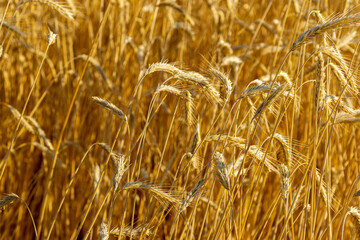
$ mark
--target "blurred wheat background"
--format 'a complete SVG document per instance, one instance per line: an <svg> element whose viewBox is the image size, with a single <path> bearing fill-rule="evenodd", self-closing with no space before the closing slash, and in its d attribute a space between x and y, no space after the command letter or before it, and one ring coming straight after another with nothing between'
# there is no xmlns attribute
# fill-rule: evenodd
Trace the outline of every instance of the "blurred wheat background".
<svg viewBox="0 0 360 240"><path fill-rule="evenodd" d="M358 0L259 0L253 1L231 0L175 0L63 0L10 0L1 2L0 47L0 239L360 239L359 180L360 141L359 48L360 9Z"/></svg>

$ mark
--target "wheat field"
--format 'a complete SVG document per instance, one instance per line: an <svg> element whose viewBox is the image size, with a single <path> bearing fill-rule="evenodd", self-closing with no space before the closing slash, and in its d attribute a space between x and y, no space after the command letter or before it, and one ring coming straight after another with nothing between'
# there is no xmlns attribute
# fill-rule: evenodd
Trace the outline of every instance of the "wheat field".
<svg viewBox="0 0 360 240"><path fill-rule="evenodd" d="M1 3L0 44L0 239L328 239L360 239L360 185L359 181L360 105L359 82L360 9L358 0L256 0L252 1L230 0L62 0L8 0Z"/></svg>

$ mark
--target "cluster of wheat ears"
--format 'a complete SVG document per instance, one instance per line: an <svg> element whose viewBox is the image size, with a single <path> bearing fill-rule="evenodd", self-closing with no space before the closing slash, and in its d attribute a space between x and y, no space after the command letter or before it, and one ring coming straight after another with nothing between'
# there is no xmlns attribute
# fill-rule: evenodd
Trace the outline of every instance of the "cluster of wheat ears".
<svg viewBox="0 0 360 240"><path fill-rule="evenodd" d="M61 2L53 0L8 0L1 3L0 38L0 239L343 239L360 238L360 167L359 134L360 114L359 82L360 50L358 0L260 0L252 1L230 0L68 0Z"/></svg>

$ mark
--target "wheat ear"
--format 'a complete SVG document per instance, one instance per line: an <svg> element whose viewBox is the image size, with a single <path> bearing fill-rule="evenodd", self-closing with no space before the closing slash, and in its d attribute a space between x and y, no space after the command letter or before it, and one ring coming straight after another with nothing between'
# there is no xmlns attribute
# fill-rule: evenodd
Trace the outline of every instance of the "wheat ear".
<svg viewBox="0 0 360 240"><path fill-rule="evenodd" d="M229 190L230 188L230 181L229 176L227 170L227 165L224 157L222 153L216 152L215 151L213 158L215 162L215 168L216 166L215 174L221 184L225 189Z"/></svg>
<svg viewBox="0 0 360 240"><path fill-rule="evenodd" d="M180 208L180 213L184 211L194 200L199 194L206 180L202 179L198 181L192 190L191 190L183 201Z"/></svg>
<svg viewBox="0 0 360 240"><path fill-rule="evenodd" d="M333 20L322 23L310 28L306 31L301 34L293 43L290 51L294 51L297 48L308 42L311 39L319 35L324 33L351 25L356 24L360 21L360 14L354 14L356 15L346 16L341 18L337 18Z"/></svg>

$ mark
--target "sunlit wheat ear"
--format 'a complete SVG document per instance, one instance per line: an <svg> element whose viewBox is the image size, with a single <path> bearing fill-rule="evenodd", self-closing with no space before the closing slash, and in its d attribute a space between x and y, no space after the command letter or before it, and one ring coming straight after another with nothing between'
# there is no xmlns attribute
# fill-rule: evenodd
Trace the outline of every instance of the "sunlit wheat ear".
<svg viewBox="0 0 360 240"><path fill-rule="evenodd" d="M241 93L240 97L242 98L251 96L267 92L269 92L271 88L271 86L269 85L259 84L261 85L257 85L251 86L246 89Z"/></svg>
<svg viewBox="0 0 360 240"><path fill-rule="evenodd" d="M234 161L236 162L231 162L227 167L227 172L228 172L230 177L236 177L239 171L241 166L242 166L244 159L244 154L242 154ZM247 169L246 168L242 168L240 175L242 175L246 174Z"/></svg>
<svg viewBox="0 0 360 240"><path fill-rule="evenodd" d="M340 124L344 123L343 124L347 123L350 124L354 123L358 123L360 122L360 118L358 117L352 117L350 118L345 118L337 120L336 120L335 124Z"/></svg>
<svg viewBox="0 0 360 240"><path fill-rule="evenodd" d="M169 93L175 95L184 99L188 98L187 97L180 89L174 86L162 84L156 90L154 94L155 95L160 94L158 93L164 92Z"/></svg>
<svg viewBox="0 0 360 240"><path fill-rule="evenodd" d="M238 148L243 152L247 150L247 148L245 144L246 140L241 138L226 136L227 135L222 135L219 140L219 135L212 135L205 138L205 141L226 141L231 146L233 146ZM252 145L248 150L248 154L253 158L260 164L263 162L265 154L260 148L254 145ZM268 154L265 158L265 162L264 163L270 172L278 172L276 165L276 164L273 160Z"/></svg>
<svg viewBox="0 0 360 240"><path fill-rule="evenodd" d="M215 162L215 174L217 178L223 187L228 190L230 189L230 181L229 176L227 170L227 165L224 157L223 154L219 153L220 152L215 152L213 158L213 159Z"/></svg>
<svg viewBox="0 0 360 240"><path fill-rule="evenodd" d="M232 55L233 53L233 51L230 43L227 42L222 39L221 38L218 42L217 47L221 49L219 50L225 49L227 54L228 54Z"/></svg>
<svg viewBox="0 0 360 240"><path fill-rule="evenodd" d="M327 95L326 97L325 95L324 105L330 105L330 108L333 109L336 105L339 99L339 97L334 95ZM338 106L339 110L347 114L352 114L354 113L354 109L350 106L346 105L346 103L341 99Z"/></svg>
<svg viewBox="0 0 360 240"><path fill-rule="evenodd" d="M282 189L281 191L281 195L283 199L283 200L286 204L289 196L290 188L290 186L289 171L287 166L283 164L280 165L280 171L279 169L280 175L280 181Z"/></svg>
<svg viewBox="0 0 360 240"><path fill-rule="evenodd" d="M316 173L316 182L320 188L320 194L322 198L325 203L330 205L331 209L334 209L334 207L337 207L338 203L335 198L333 198L334 193L333 193L332 189L330 192L330 196L328 197L327 190L327 185L324 180L323 182L320 177L321 175L320 171L317 168ZM329 200L327 199L329 198Z"/></svg>
<svg viewBox="0 0 360 240"><path fill-rule="evenodd" d="M193 126L195 122L194 113L194 107L195 109L193 97L190 92L186 90L181 90L177 87L168 85L162 84L157 89L154 94L155 95L164 92L172 94L181 98L185 101L185 107L186 121L188 126Z"/></svg>
<svg viewBox="0 0 360 240"><path fill-rule="evenodd" d="M281 83L280 82L281 79L286 80L284 81L290 85L292 84L290 77L291 76L287 75L289 74L283 71L280 71L278 75L277 74L276 82L277 82ZM274 80L275 74L268 74L260 77L260 81L265 82L271 82L269 81Z"/></svg>
<svg viewBox="0 0 360 240"><path fill-rule="evenodd" d="M189 153L194 154L197 147L200 145L201 141L200 125L199 121L196 126L196 131L194 133L191 144L190 149Z"/></svg>
<svg viewBox="0 0 360 240"><path fill-rule="evenodd" d="M64 2L59 2L55 0L23 0L17 5L19 6L23 4L28 3L37 2L48 6L56 11L61 15L66 18L71 19L69 20L74 20L74 16L75 14L73 10Z"/></svg>
<svg viewBox="0 0 360 240"><path fill-rule="evenodd" d="M8 194L0 200L0 212L2 212L3 211L5 207L9 205L15 201L20 199L21 198L17 195L13 193L9 194Z"/></svg>
<svg viewBox="0 0 360 240"><path fill-rule="evenodd" d="M47 43L49 46L55 43L56 42L57 34L53 33L49 28L49 34L46 35L47 39Z"/></svg>
<svg viewBox="0 0 360 240"><path fill-rule="evenodd" d="M319 23L322 24L326 22L326 20L322 15L320 12L321 11L314 11L313 10L314 14L318 20ZM327 43L327 33L324 33L322 39L323 46L324 45L328 44Z"/></svg>
<svg viewBox="0 0 360 240"><path fill-rule="evenodd" d="M354 14L356 15L347 16L339 18L337 18L333 20L322 23L310 28L306 31L301 34L294 42L292 45L291 50L292 51L308 42L310 40L319 35L330 31L357 24L360 20L360 14Z"/></svg>
<svg viewBox="0 0 360 240"><path fill-rule="evenodd" d="M360 213L358 209L354 207L350 207L348 211L348 212L351 216L352 221L355 226L356 230L356 239L360 239Z"/></svg>
<svg viewBox="0 0 360 240"><path fill-rule="evenodd" d="M242 63L243 62L239 57L235 56L227 56L223 58L220 65L221 67L230 66L238 65Z"/></svg>
<svg viewBox="0 0 360 240"><path fill-rule="evenodd" d="M124 155L120 155L118 159L117 157L117 161L115 165L116 168L113 179L114 189L118 189L119 185L121 181L122 177L127 170L125 159L125 157Z"/></svg>
<svg viewBox="0 0 360 240"><path fill-rule="evenodd" d="M171 64L169 64L165 62L157 62L159 63L154 63L147 68L142 75L141 78L142 79L146 77L148 75L155 72L165 72L169 73L173 75L183 71Z"/></svg>
<svg viewBox="0 0 360 240"><path fill-rule="evenodd" d="M256 110L253 119L254 119L262 112L264 111L272 105L279 97L284 92L288 89L289 85L287 84L282 84L271 92L268 98L263 101Z"/></svg>
<svg viewBox="0 0 360 240"><path fill-rule="evenodd" d="M333 72L340 84L344 89L345 85L346 87L347 81L343 73L338 66L332 63L329 63L329 66L330 68Z"/></svg>
<svg viewBox="0 0 360 240"><path fill-rule="evenodd" d="M194 101L192 95L189 91L185 90L185 93L187 97L186 100L185 105L186 121L188 126L193 126L195 123L194 110L195 106L194 105Z"/></svg>
<svg viewBox="0 0 360 240"><path fill-rule="evenodd" d="M248 154L252 157L257 160L258 164L262 164L263 162L264 161L264 165L267 167L269 172L274 172L278 173L276 166L277 165L270 156L267 156L265 157L265 153L257 146L255 145L251 145L248 151ZM244 151L247 149L245 144L242 145L237 147L239 147Z"/></svg>
<svg viewBox="0 0 360 240"><path fill-rule="evenodd" d="M315 107L318 112L319 112L323 109L325 94L326 96L325 85L325 70L326 72L324 60L322 53L319 53L317 57L317 64L316 71L317 75L315 89Z"/></svg>
<svg viewBox="0 0 360 240"><path fill-rule="evenodd" d="M228 77L225 74L211 66L210 66L209 70L214 76L215 77L220 81L221 81L224 86L225 90L225 101L228 101L232 93L233 87L232 88L232 83Z"/></svg>
<svg viewBox="0 0 360 240"><path fill-rule="evenodd" d="M191 158L191 162L194 168L199 170L203 168L202 167L201 158L199 157L198 152L195 152L196 148L200 145L201 141L200 129L200 125L198 121L196 128L196 132L195 130L191 143L189 152L185 154L187 157Z"/></svg>
<svg viewBox="0 0 360 240"><path fill-rule="evenodd" d="M355 73L354 75L352 69L350 69L346 61L340 52L336 48L332 47L324 47L319 49L318 50L318 51L329 57L337 64L338 68L334 68L334 65L332 69L332 70L338 72L336 77L342 78L341 83L342 87L345 82L350 84L349 85L349 91L353 94L358 94L358 89L357 84L355 79L356 75ZM340 72L342 72L341 76Z"/></svg>
<svg viewBox="0 0 360 240"><path fill-rule="evenodd" d="M151 229L148 228L148 224L141 224L134 228L130 227L131 226L123 227L121 230L117 227L110 230L110 234L115 236L119 236L120 232L122 237L130 237L130 235L133 239L137 239L139 238L141 234L143 234L147 237L151 235L152 233ZM144 232L145 230L145 234Z"/></svg>
<svg viewBox="0 0 360 240"><path fill-rule="evenodd" d="M358 110L352 110L350 113L346 112L341 112L338 114L337 115L334 124L338 124L347 123L349 124L356 123L360 122L360 111ZM322 127L326 126L325 125L325 123L323 123Z"/></svg>
<svg viewBox="0 0 360 240"><path fill-rule="evenodd" d="M99 235L101 240L108 240L109 238L109 230L107 224L103 221L102 221L99 231Z"/></svg>
<svg viewBox="0 0 360 240"><path fill-rule="evenodd" d="M100 174L100 172L101 170L99 165L95 165L94 169L93 170L93 190L95 191L98 184L100 177L101 172ZM98 195L100 188L98 188L96 194L97 195Z"/></svg>
<svg viewBox="0 0 360 240"><path fill-rule="evenodd" d="M180 213L184 211L194 200L199 194L202 188L205 183L205 181L206 180L202 179L198 181L194 187L188 194L182 203L179 212L180 210Z"/></svg>
<svg viewBox="0 0 360 240"><path fill-rule="evenodd" d="M175 74L172 78L178 79L186 83L194 85L198 87L205 95L207 99L208 100L212 103L222 103L222 99L220 97L220 93L210 84L209 79L200 74L196 72L180 72Z"/></svg>
<svg viewBox="0 0 360 240"><path fill-rule="evenodd" d="M137 189L149 192L150 193L161 203L169 204L175 208L178 209L178 208L181 203L179 199L171 193L169 193L156 186L140 182L129 182L121 189L124 190Z"/></svg>
<svg viewBox="0 0 360 240"><path fill-rule="evenodd" d="M279 144L280 145L276 152L277 159L282 163L286 165L289 169L292 165L292 150L289 144L289 143L283 135L276 133L273 136L273 140ZM272 137L270 135L264 142L267 140L268 140Z"/></svg>
<svg viewBox="0 0 360 240"><path fill-rule="evenodd" d="M225 135L209 135L211 136L207 136L204 141L207 142L218 142L216 141L222 142L226 142L228 145L233 146L241 146L246 143L246 139L240 138L241 137L236 137Z"/></svg>
<svg viewBox="0 0 360 240"><path fill-rule="evenodd" d="M346 87L346 86L348 82L344 74L344 71L343 71L336 65L332 63L330 63L329 66L332 71L334 74L336 78L340 84L342 88ZM358 93L358 89L357 91L356 86L354 83L351 85L355 85L355 88L350 85L350 83L349 81L349 85L347 89L346 90L352 94L355 95ZM352 79L351 77L350 79Z"/></svg>
<svg viewBox="0 0 360 240"><path fill-rule="evenodd" d="M125 119L123 120L127 121L127 118L122 111L113 104L110 102L95 96L92 97L92 98L94 102L101 106L110 111L115 115L119 117Z"/></svg>

